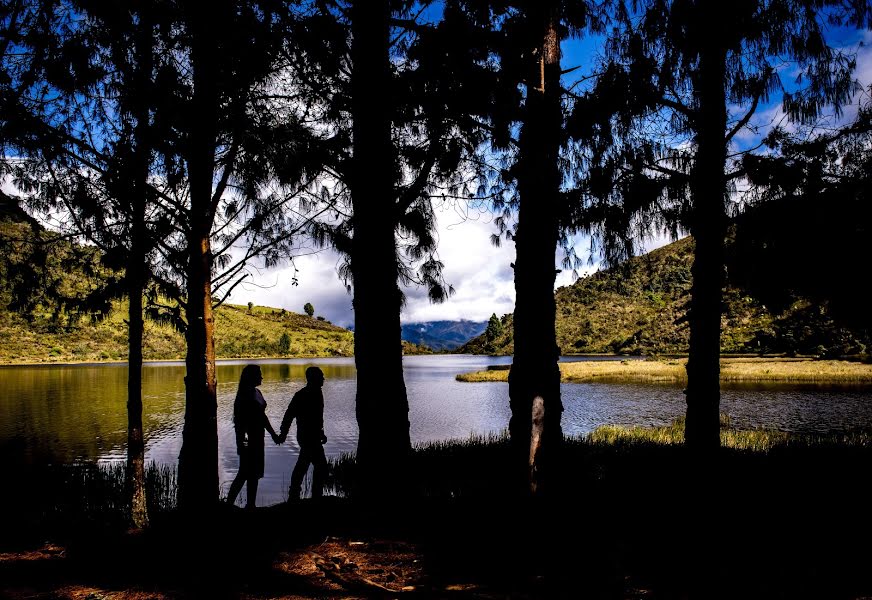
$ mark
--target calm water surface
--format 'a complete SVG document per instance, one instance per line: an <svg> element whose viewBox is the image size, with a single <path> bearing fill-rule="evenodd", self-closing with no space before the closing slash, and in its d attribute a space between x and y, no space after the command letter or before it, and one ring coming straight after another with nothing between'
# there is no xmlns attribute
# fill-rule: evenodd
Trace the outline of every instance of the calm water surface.
<svg viewBox="0 0 872 600"><path fill-rule="evenodd" d="M6 464L53 464L87 460L108 461L123 460L126 450L126 366L118 365L0 367L0 450ZM440 355L405 357L404 364L410 407L411 437L415 443L502 432L509 422L508 387L505 383L461 383L454 380L455 374L510 362L510 357ZM305 384L304 371L310 364L324 369L326 452L330 457L355 450L358 436L354 410L355 372L353 358L246 361L221 361L218 366L219 394L219 465L222 488L225 492L238 466L231 420L232 404L242 366L251 362L260 363L264 376L263 391L270 421L277 427L292 395ZM872 426L872 391L867 389L753 385L724 387L721 408L740 427L767 427L800 432L822 432ZM684 396L680 386L637 384L562 384L565 409L562 422L566 434L584 434L603 424L664 425L685 412ZM180 448L184 409L184 366L180 363L149 363L143 373L144 417L147 461L175 465ZM284 501L298 449L291 435L284 446L267 445L266 472L259 489L259 505Z"/></svg>

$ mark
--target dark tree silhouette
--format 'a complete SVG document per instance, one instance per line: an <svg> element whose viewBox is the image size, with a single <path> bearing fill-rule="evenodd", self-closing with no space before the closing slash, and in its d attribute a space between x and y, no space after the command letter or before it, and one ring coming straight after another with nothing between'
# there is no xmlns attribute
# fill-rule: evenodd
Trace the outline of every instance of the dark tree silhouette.
<svg viewBox="0 0 872 600"><path fill-rule="evenodd" d="M306 151L306 128L282 115L274 92L282 90L277 59L286 27L272 3L221 3L209 11L186 3L84 4L46 4L55 20L41 20L43 37L64 42L47 44L51 53L32 43L35 68L15 67L16 92L3 95L16 119L19 146L39 159L18 162L19 180L35 182L30 195L48 208L60 197L76 231L103 246L107 260L124 267L131 303L130 327L132 448L141 454L140 393L134 364L141 363L142 286L151 281L149 315L171 322L186 332L188 342L186 419L179 483L180 504L190 510L217 500L217 441L212 302L221 303L244 275L247 261L261 255L268 266L289 255L306 221L299 211L284 211L291 202L305 194L319 167L315 156Z"/></svg>
<svg viewBox="0 0 872 600"><path fill-rule="evenodd" d="M156 3L100 3L35 1L21 4L45 16L39 23L43 36L56 50L41 60L42 70L37 83L19 97L20 119L29 132L28 144L22 148L30 159L18 164L19 181L39 192L30 199L31 208L46 214L64 210L69 218L61 227L72 235L86 238L100 250L102 263L124 273L123 284L105 291L128 297L128 476L133 524L142 527L148 524L144 486L144 442L142 426L142 374L143 298L150 276L155 240L170 232L153 201L149 179L152 172L153 140L157 138L151 119L154 104L152 83L157 45L153 15L162 11ZM21 46L32 51L39 47Z"/></svg>
<svg viewBox="0 0 872 600"><path fill-rule="evenodd" d="M167 180L183 227L174 246L166 249L167 262L176 274L183 273L186 336L187 340L185 425L179 465L179 505L187 510L215 503L218 491L214 309L246 275L244 268L253 257L263 256L268 266L292 255L296 238L309 221L299 210L287 210L289 203L304 196L321 169L320 155L308 151L311 133L299 118L286 118L287 108L278 102L292 99L279 72L285 67L280 58L288 27L288 6L269 0L238 3L222 0L205 9L197 2L180 2L178 33L173 51L184 57L169 81L179 90L170 107L179 142L167 150ZM232 248L247 237L248 241L241 258L230 254Z"/></svg>
<svg viewBox="0 0 872 600"><path fill-rule="evenodd" d="M378 485L377 472L394 473L403 472L402 463L411 449L409 434L408 403L402 370L402 353L400 319L402 295L397 283L398 263L395 236L396 220L384 218L384 214L398 211L394 188L397 159L392 140L391 99L392 85L390 63L390 5L389 1L365 2L358 0L352 4L351 23L352 46L351 115L353 126L353 153L348 181L354 215L350 262L354 291L355 331L355 361L357 368L356 412L359 428L358 456L366 485Z"/></svg>
<svg viewBox="0 0 872 600"><path fill-rule="evenodd" d="M536 493L544 491L548 464L556 462L562 440L559 356L555 326L555 255L560 245L566 249L572 225L567 220L566 163L562 151L568 142L564 129L564 90L561 84L561 42L571 34L578 35L597 23L590 19L587 3L550 0L543 2L465 2L465 10L487 33L478 41L498 56L498 76L491 94L495 96L488 115L494 149L504 154L507 164L498 185L506 186L507 202L497 201L496 205L506 213L496 221L501 230L513 238L516 246L515 277L516 301L513 323L514 357L508 380L512 415L509 428L520 485ZM517 209L517 222L513 233L506 230L510 213Z"/></svg>
<svg viewBox="0 0 872 600"><path fill-rule="evenodd" d="M742 163L750 186L742 197L751 207L737 218L732 243L728 245L728 265L731 280L751 291L773 310L786 309L799 297L811 298L837 322L866 335L856 343L868 345L872 322L863 295L857 293L857 263L849 257L862 256L872 224L872 203L870 197L872 170L872 155L868 150L872 141L872 103L867 92L855 118L834 131L776 130L766 138L772 153L746 156ZM858 354L865 349L849 341L845 344L823 349L832 354ZM834 248L843 259L836 260L819 248Z"/></svg>
<svg viewBox="0 0 872 600"><path fill-rule="evenodd" d="M86 6L89 30L102 38L98 41L105 50L102 81L117 99L118 138L114 146L115 152L104 174L107 194L102 205L86 207L81 222L94 225L90 238L99 240L108 258L124 268L124 292L128 299L128 468L132 502L131 507L134 524L141 527L148 523L145 493L144 436L142 421L142 380L144 316L143 300L150 277L155 241L170 231L166 220L158 217L149 180L153 168L154 141L159 134L154 131L152 120L154 90L153 81L156 46L154 10L160 11L160 5L138 3ZM105 226L109 220L122 225L122 230Z"/></svg>
<svg viewBox="0 0 872 600"><path fill-rule="evenodd" d="M512 414L509 429L513 444L529 460L531 488L534 493L547 475L543 470L562 442L561 416L563 408L560 396L559 349L556 340L556 308L554 296L555 260L559 235L559 208L562 177L558 162L562 140L563 118L560 81L560 2L547 1L528 6L524 16L529 37L525 46L523 80L527 85L515 172L519 199L518 224L514 237L516 249L515 274L514 355L509 377L509 391Z"/></svg>
<svg viewBox="0 0 872 600"><path fill-rule="evenodd" d="M752 150L736 138L740 132L753 131L752 117L777 89L783 91L783 107L789 120L806 123L813 121L827 105L841 106L856 88L851 78L852 59L830 48L824 40L825 22L860 18L866 3L786 1L753 1L729 5L709 2L656 0L634 7L619 4L615 13L617 21L608 45L610 63L604 65L597 89L575 107L579 113L572 123L579 133L594 141L588 186L591 194L601 200L586 214L587 219L599 219L601 232L617 241L614 232L635 226L644 232L663 227L669 231L688 230L696 241L689 315L690 345L688 368L686 442L700 451L719 447L719 360L725 239L728 223L728 198L744 172L736 163L736 156ZM798 89L782 82L777 66L784 60L794 64L804 75Z"/></svg>
<svg viewBox="0 0 872 600"><path fill-rule="evenodd" d="M451 20L449 10L435 23L416 18L427 3L377 2L328 3L327 9L313 12L295 37L303 51L297 54L296 68L306 86L309 105L323 118L328 132L321 141L334 182L332 197L351 209L351 215L336 212L336 222L321 227L324 238L348 258L341 272L353 290L355 318L356 410L360 433L357 457L361 470L360 491L366 495L388 495L403 490L401 478L410 448L408 402L402 369L400 314L403 301L402 285L423 285L432 301L441 301L450 291L442 279L442 265L436 254L435 219L430 199L465 197L473 177L462 171L481 140L481 131L472 116L482 111L469 108L483 98L464 86L482 86L471 77L456 75L451 43L460 39L451 27L460 26L460 19Z"/></svg>

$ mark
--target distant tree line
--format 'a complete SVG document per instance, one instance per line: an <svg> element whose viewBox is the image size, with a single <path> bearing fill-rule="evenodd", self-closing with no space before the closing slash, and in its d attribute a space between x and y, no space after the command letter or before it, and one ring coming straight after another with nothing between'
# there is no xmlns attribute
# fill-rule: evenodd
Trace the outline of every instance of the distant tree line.
<svg viewBox="0 0 872 600"><path fill-rule="evenodd" d="M842 129L817 136L813 126L827 110L838 112L862 90L852 76L856 58L827 44L825 27L871 27L872 9L860 0L752 0L727 4L702 0L663 0L591 2L504 0L217 0L207 6L186 0L0 0L0 172L18 190L12 200L98 248L105 263L125 273L118 294L129 296L129 467L135 522L145 524L141 377L143 321L146 317L172 322L186 334L186 410L179 474L179 506L192 511L214 504L218 490L214 310L246 276L250 261L289 262L303 248L331 246L346 258L339 272L353 294L361 496L397 498L411 447L400 328L403 286L423 285L436 303L454 291L443 279L433 210L440 202L487 210L497 217L493 241L515 243L514 359L509 378L510 428L517 491L542 495L554 487L562 440L560 382L555 324L555 253L563 250L566 269L578 263L571 243L577 233L590 233L608 262L623 260L649 235L691 233L696 240L690 308L686 444L703 457L719 446L719 355L726 238L733 214L753 206L744 220L759 223L755 206L827 193L856 198L868 190L869 106ZM599 57L588 65L566 65L562 52L569 38L591 37ZM754 116L779 98L785 122L763 137ZM489 339L503 333L495 314L487 327Z"/></svg>

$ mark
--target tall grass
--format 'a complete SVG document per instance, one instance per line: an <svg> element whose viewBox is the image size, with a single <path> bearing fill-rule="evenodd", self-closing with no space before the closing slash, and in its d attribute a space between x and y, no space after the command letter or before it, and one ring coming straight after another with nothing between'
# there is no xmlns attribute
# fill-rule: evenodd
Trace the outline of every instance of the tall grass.
<svg viewBox="0 0 872 600"><path fill-rule="evenodd" d="M511 459L508 432L495 435L477 435L464 440L439 441L416 445L401 479L409 485L411 496L426 498L496 497L509 492ZM680 417L668 425L656 427L627 427L608 425L599 427L589 434L565 438L562 471L570 487L584 487L601 478L604 467L617 461L626 460L641 464L655 463L665 456L674 458L685 453L684 442L685 418ZM857 452L867 457L872 448L872 430L859 430L828 434L797 434L769 429L735 429L728 415L721 415L721 446L724 456L742 455L762 459L774 452L791 457L790 462L798 464L810 455L818 459L830 452L849 454L855 457ZM343 454L340 458L330 461L329 487L339 496L353 496L353 484L357 466L354 454Z"/></svg>
<svg viewBox="0 0 872 600"><path fill-rule="evenodd" d="M685 427L685 417L681 416L667 426L651 427L626 427L611 425L601 426L585 437L587 443L604 445L637 444L682 445L684 441ZM765 452L777 446L782 446L804 440L806 436L799 436L780 431L768 429L738 430L731 427L729 416L721 415L720 439L722 448L760 452Z"/></svg>
<svg viewBox="0 0 872 600"><path fill-rule="evenodd" d="M508 460L509 444L508 432L496 434L473 435L466 439L446 440L415 444L410 458L406 465L406 472L397 475L397 479L409 487L409 495L415 497L440 498L454 498L479 495L501 489L509 480L506 470L510 465ZM335 459L329 459L329 472L326 484L327 489L340 496L353 497L357 471L357 461L354 453L344 453Z"/></svg>
<svg viewBox="0 0 872 600"><path fill-rule="evenodd" d="M131 524L131 507L126 485L126 465L122 463L95 464L91 462L24 470L14 478L14 487L0 499L0 522L5 522L7 528L25 528L34 526L55 532L77 527L102 526L124 528ZM177 483L176 472L174 467L152 463L146 467L145 479L147 506L150 517L158 518L176 509Z"/></svg>

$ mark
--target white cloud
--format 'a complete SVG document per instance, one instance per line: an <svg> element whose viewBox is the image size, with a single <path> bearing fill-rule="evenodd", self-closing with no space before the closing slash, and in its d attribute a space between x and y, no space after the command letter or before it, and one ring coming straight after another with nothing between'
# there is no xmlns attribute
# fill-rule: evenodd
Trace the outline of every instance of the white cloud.
<svg viewBox="0 0 872 600"><path fill-rule="evenodd" d="M350 325L353 321L353 312L351 306L351 299L337 273L340 258L333 250L325 250L319 253L295 258L295 267L288 266L252 272L252 276L233 290L229 302L236 304L245 304L250 301L257 305L283 308L298 313L302 313L304 304L308 302L314 306L316 315L324 316L328 320L342 326ZM297 285L292 284L296 276Z"/></svg>
<svg viewBox="0 0 872 600"><path fill-rule="evenodd" d="M499 249L491 244L489 236L497 230L489 214L461 213L449 208L437 210L439 245L439 256L445 266L444 273L447 282L454 287L456 293L441 304L431 304L424 289L416 286L405 290L407 301L401 317L404 322L469 319L486 320L493 312L499 315L514 311L513 273L510 264L514 259L514 244L505 241ZM348 326L353 323L352 299L338 277L339 256L333 250L326 250L316 254L295 259L296 271L292 267L276 268L253 273L249 283L243 283L232 292L230 302L244 305L247 301L302 313L302 305L309 301L314 305L316 313L339 325ZM295 275L299 285L291 284Z"/></svg>
<svg viewBox="0 0 872 600"><path fill-rule="evenodd" d="M466 319L480 321L487 320L491 314L501 315L514 311L515 291L511 264L515 259L515 249L512 241L504 241L500 247L493 246L489 238L496 230L490 213L460 214L449 208L437 210L440 259L444 262L444 277L456 290L443 304L430 304L425 288L418 287L406 289L406 304L401 316L403 322L418 322ZM350 326L353 322L352 299L337 276L338 255L329 249L317 254L296 259L297 271L289 267L267 270L252 278L260 287L244 283L234 290L231 301L242 304L251 301L257 304L284 308L301 313L303 304L310 302L315 306L316 313L341 326ZM588 259L589 238L579 235L574 241L576 250L583 259ZM665 235L645 241L643 249L647 252L671 242ZM571 270L562 270L556 277L555 287L571 285L574 281ZM579 269L579 275L592 273L599 268L599 261ZM562 251L555 255L555 268L561 269ZM298 286L291 285L295 274L298 280Z"/></svg>
<svg viewBox="0 0 872 600"><path fill-rule="evenodd" d="M423 289L406 289L407 303L402 315L403 322L468 319L477 321L486 320L493 313L500 315L513 311L515 294L511 264L515 256L514 243L504 240L500 247L493 246L489 238L497 230L489 213L460 213L449 205L437 210L439 242L439 256L444 264L444 274L446 281L454 287L456 293L441 304L435 305L430 303Z"/></svg>

